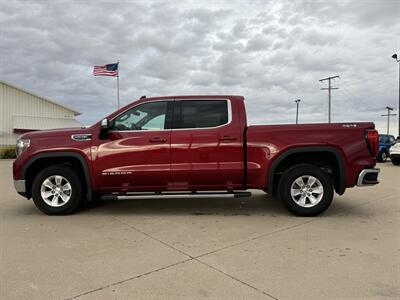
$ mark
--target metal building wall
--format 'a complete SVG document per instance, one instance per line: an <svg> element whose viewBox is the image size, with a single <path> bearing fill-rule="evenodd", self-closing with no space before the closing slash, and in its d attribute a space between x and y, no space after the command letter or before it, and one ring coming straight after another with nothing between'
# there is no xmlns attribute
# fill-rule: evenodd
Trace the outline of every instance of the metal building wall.
<svg viewBox="0 0 400 300"><path fill-rule="evenodd" d="M14 145L19 135L13 133L13 116L23 115L24 116L51 117L54 118L73 118L77 114L73 111L58 105L50 102L43 98L36 96L4 83L0 81L0 148L9 145Z"/></svg>

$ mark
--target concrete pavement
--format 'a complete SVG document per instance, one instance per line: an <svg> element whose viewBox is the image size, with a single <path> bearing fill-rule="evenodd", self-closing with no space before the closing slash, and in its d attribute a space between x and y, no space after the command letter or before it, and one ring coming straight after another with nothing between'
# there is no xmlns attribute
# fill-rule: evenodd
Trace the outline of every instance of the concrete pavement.
<svg viewBox="0 0 400 300"><path fill-rule="evenodd" d="M389 163L379 164L381 184L375 187L350 189L342 196L336 196L331 207L324 215L314 218L300 218L290 215L277 200L257 191L249 200L228 198L146 199L119 201L106 201L71 216L49 217L37 210L32 201L25 200L14 192L12 182L11 161L0 161L1 263L0 299L261 299L400 299L400 168Z"/></svg>

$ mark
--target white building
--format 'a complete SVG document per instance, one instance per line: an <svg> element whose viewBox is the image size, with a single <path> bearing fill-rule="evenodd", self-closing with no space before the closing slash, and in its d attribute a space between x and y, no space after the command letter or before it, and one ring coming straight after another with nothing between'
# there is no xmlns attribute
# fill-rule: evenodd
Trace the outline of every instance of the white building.
<svg viewBox="0 0 400 300"><path fill-rule="evenodd" d="M26 132L40 130L59 128L76 127L81 125L74 117L81 114L80 113L64 106L20 88L0 80L0 147L13 146L20 135Z"/></svg>

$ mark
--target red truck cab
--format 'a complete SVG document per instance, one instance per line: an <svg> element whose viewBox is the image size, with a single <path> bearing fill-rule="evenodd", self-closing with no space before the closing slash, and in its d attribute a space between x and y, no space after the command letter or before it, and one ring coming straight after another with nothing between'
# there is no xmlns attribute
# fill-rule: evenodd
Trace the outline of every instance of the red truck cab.
<svg viewBox="0 0 400 300"><path fill-rule="evenodd" d="M17 143L18 156L13 165L14 182L17 192L29 199L32 198L39 209L48 214L66 214L74 212L84 203L98 197L117 198L121 199L147 195L170 195L186 193L230 193L237 196L247 196L247 189L258 189L280 197L289 210L298 215L316 215L324 211L331 203L334 191L342 195L348 187L377 184L378 169L374 168L378 142L378 136L373 123L310 124L292 125L268 125L247 126L244 100L242 96L218 95L201 96L174 96L150 98L142 98L122 108L90 127L31 132L23 135Z"/></svg>

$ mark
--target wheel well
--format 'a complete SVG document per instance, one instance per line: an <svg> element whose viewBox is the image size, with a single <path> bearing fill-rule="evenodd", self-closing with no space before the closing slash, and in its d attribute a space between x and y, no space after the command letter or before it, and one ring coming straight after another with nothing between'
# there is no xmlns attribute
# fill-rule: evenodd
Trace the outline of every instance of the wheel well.
<svg viewBox="0 0 400 300"><path fill-rule="evenodd" d="M379 148L378 154L379 154L383 152L388 152L388 148L385 146L383 146Z"/></svg>
<svg viewBox="0 0 400 300"><path fill-rule="evenodd" d="M280 161L278 163L273 170L273 183L272 181L273 194L276 194L279 180L284 171L294 165L302 163L306 163L314 165L318 167L332 178L334 182L335 191L341 194L345 191L341 187L343 178L341 178L342 175L341 170L342 172L338 159L334 153L327 151L317 151L315 152L302 152L290 154Z"/></svg>
<svg viewBox="0 0 400 300"><path fill-rule="evenodd" d="M49 166L63 164L68 166L74 169L77 173L81 179L84 185L84 187L87 191L87 183L85 179L85 173L81 162L78 158L72 157L44 157L36 160L31 164L27 168L24 173L24 177L26 181L26 191L28 200L32 195L31 190L33 181L37 173Z"/></svg>

